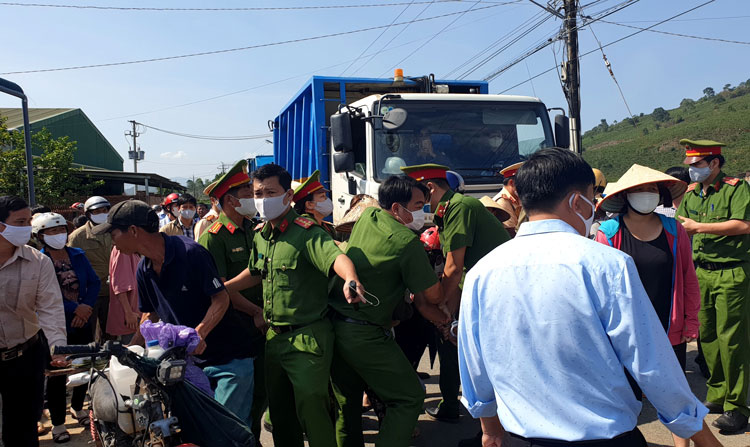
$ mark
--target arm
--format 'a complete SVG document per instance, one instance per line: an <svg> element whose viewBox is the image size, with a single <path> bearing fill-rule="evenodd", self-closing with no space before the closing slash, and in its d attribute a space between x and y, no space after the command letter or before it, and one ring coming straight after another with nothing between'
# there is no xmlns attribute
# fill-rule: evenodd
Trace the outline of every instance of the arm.
<svg viewBox="0 0 750 447"><path fill-rule="evenodd" d="M425 291L418 293L414 293L414 304L418 312L424 317L436 325L447 325L452 321L452 317L443 303L443 297L441 283L437 283Z"/></svg>
<svg viewBox="0 0 750 447"><path fill-rule="evenodd" d="M66 345L67 341L65 315L64 308L61 297L62 293L55 273L53 264L49 258L45 257L40 267L39 282L37 286L36 301L36 311L40 327L42 328L51 348L58 345Z"/></svg>
<svg viewBox="0 0 750 447"><path fill-rule="evenodd" d="M239 274L230 280L225 282L224 285L228 293L239 292L246 289L257 286L261 283L261 277L256 275L252 275L248 267Z"/></svg>
<svg viewBox="0 0 750 447"><path fill-rule="evenodd" d="M115 298L123 310L123 314L125 319L126 326L130 329L137 329L139 322L140 314L136 311L132 309L128 300L127 292L123 292L115 295Z"/></svg>
<svg viewBox="0 0 750 447"><path fill-rule="evenodd" d="M143 312L141 316L140 322L136 331L132 339L131 340L130 345L136 345L145 346L145 340L143 336L140 331L140 325L149 320L154 323L159 322L159 316L154 312Z"/></svg>
<svg viewBox="0 0 750 447"><path fill-rule="evenodd" d="M708 427L704 420L703 425L701 430L690 438L694 442L696 447L721 447L722 445L716 438Z"/></svg>
<svg viewBox="0 0 750 447"><path fill-rule="evenodd" d="M201 342L195 350L195 354L201 355L206 349L205 339L221 320L229 307L230 299L226 290L222 290L211 297L211 304L203 320L194 328L201 338Z"/></svg>
<svg viewBox="0 0 750 447"><path fill-rule="evenodd" d="M731 219L724 222L710 223L699 223L692 219L682 216L678 216L687 233L691 235L698 234L711 234L723 236L732 236L750 234L750 221L745 220Z"/></svg>
<svg viewBox="0 0 750 447"><path fill-rule="evenodd" d="M480 421L482 429L482 447L501 447L503 443L503 439L506 437L506 433L497 416L485 417L480 418Z"/></svg>
<svg viewBox="0 0 750 447"><path fill-rule="evenodd" d="M461 292L459 285L463 275L464 265L464 258L467 247L464 247L448 252L446 258L444 273L442 284L448 310L454 316L458 310L461 297Z"/></svg>
<svg viewBox="0 0 750 447"><path fill-rule="evenodd" d="M336 257L332 267L335 273L344 280L344 292L347 302L352 303L356 303L363 302L361 296L364 292L364 288L358 278L354 265L348 256L342 253ZM351 291L349 284L353 280L357 286L357 291L360 296L358 296Z"/></svg>
<svg viewBox="0 0 750 447"><path fill-rule="evenodd" d="M87 305L93 308L97 300L97 298L101 289L101 281L93 269L89 261L84 256L85 264L86 273L87 279L87 283L86 287L87 291L86 296L83 300L83 304Z"/></svg>

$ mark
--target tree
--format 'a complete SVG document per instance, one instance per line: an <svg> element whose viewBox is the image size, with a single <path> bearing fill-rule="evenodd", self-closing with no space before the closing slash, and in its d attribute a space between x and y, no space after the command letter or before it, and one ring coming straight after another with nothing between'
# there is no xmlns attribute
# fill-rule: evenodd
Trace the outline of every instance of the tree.
<svg viewBox="0 0 750 447"><path fill-rule="evenodd" d="M604 131L606 132L608 130L609 126L606 120L607 119L602 119L601 118L599 127Z"/></svg>
<svg viewBox="0 0 750 447"><path fill-rule="evenodd" d="M708 87L704 89L703 92L706 98L712 98L715 96L715 92L713 88L712 87Z"/></svg>
<svg viewBox="0 0 750 447"><path fill-rule="evenodd" d="M660 122L665 122L669 120L670 116L668 112L664 109L662 107L658 107L652 112L652 116L655 121Z"/></svg>
<svg viewBox="0 0 750 447"><path fill-rule="evenodd" d="M35 190L38 202L48 205L53 205L61 203L64 197L70 195L88 195L97 187L103 185L102 181L89 182L84 183L74 173L77 169L72 165L77 142L71 142L67 136L57 138L53 138L49 131L43 129L32 135L32 146L36 152L41 154L33 159L34 178ZM28 194L27 187L25 148L23 132L9 131L5 124L6 118L0 117L0 148L6 148L0 151L0 194L4 195L13 194L23 197Z"/></svg>
<svg viewBox="0 0 750 447"><path fill-rule="evenodd" d="M695 101L689 98L684 98L680 103L680 107L682 107L686 109L691 109L695 107Z"/></svg>
<svg viewBox="0 0 750 447"><path fill-rule="evenodd" d="M723 90L723 91L727 92L732 90L731 86L732 85L728 83L724 85Z"/></svg>

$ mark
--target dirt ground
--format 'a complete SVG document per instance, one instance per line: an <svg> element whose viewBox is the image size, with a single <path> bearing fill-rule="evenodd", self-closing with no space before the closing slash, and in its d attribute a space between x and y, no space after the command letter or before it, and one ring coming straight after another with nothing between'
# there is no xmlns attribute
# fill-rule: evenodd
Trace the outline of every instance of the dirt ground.
<svg viewBox="0 0 750 447"><path fill-rule="evenodd" d="M464 412L458 424L448 424L435 421L425 414L420 415L418 427L421 435L413 439L413 447L444 446L455 447L460 440L475 435L478 430L479 424ZM652 447L667 447L673 445L670 433L658 420L655 409L646 400L639 421L639 427ZM687 378L694 393L702 401L705 397L706 391L705 382L693 360L696 354L696 344L689 345ZM427 395L425 406L436 405L440 398L438 386L438 366L437 361L434 368L430 368L426 354L422 361L420 371L430 372L431 376L427 381ZM73 439L67 445L71 447L89 447L90 435L73 420L69 418L67 422ZM750 447L750 433L727 436L720 435L717 430L712 428L720 441L726 447ZM377 420L373 412L363 415L363 426L365 430L365 440L368 447L373 446L377 432ZM264 447L274 446L271 434L264 430L260 437ZM42 447L55 446L49 433L40 438ZM706 420L709 425L719 415L709 415Z"/></svg>

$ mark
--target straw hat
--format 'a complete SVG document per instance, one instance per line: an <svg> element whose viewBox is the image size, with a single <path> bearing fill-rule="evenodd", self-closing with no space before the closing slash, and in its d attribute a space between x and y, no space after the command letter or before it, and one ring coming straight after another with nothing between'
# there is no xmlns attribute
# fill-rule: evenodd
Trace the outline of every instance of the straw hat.
<svg viewBox="0 0 750 447"><path fill-rule="evenodd" d="M500 221L503 222L510 218L510 214L499 205L498 203L488 196L482 196L479 200L485 208L491 208L497 210L500 215Z"/></svg>
<svg viewBox="0 0 750 447"><path fill-rule="evenodd" d="M370 207L375 207L380 208L377 200L367 194L357 203L344 214L341 223L335 226L335 230L338 232L351 233L353 226L365 210Z"/></svg>
<svg viewBox="0 0 750 447"><path fill-rule="evenodd" d="M686 183L678 179L656 170L639 165L635 164L617 181L608 184L603 194L603 199L599 201L596 208L609 212L620 212L625 203L625 199L624 194L620 194L628 189L647 184L660 184L668 189L673 198L681 195L686 191L687 187Z"/></svg>

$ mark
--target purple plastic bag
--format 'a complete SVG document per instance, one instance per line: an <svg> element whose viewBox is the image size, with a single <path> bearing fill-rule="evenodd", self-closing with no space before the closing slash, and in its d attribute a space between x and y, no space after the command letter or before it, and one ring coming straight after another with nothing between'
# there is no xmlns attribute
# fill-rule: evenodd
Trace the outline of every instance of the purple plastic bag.
<svg viewBox="0 0 750 447"><path fill-rule="evenodd" d="M178 325L166 324L160 321L156 323L147 320L140 325L141 333L146 341L153 340L158 340L159 346L165 350L177 346L185 346L188 355L186 359L187 365L185 375L186 380L209 395L213 397L214 393L211 388L209 380L201 368L195 366L192 354L200 342L200 338L195 329L189 327Z"/></svg>

